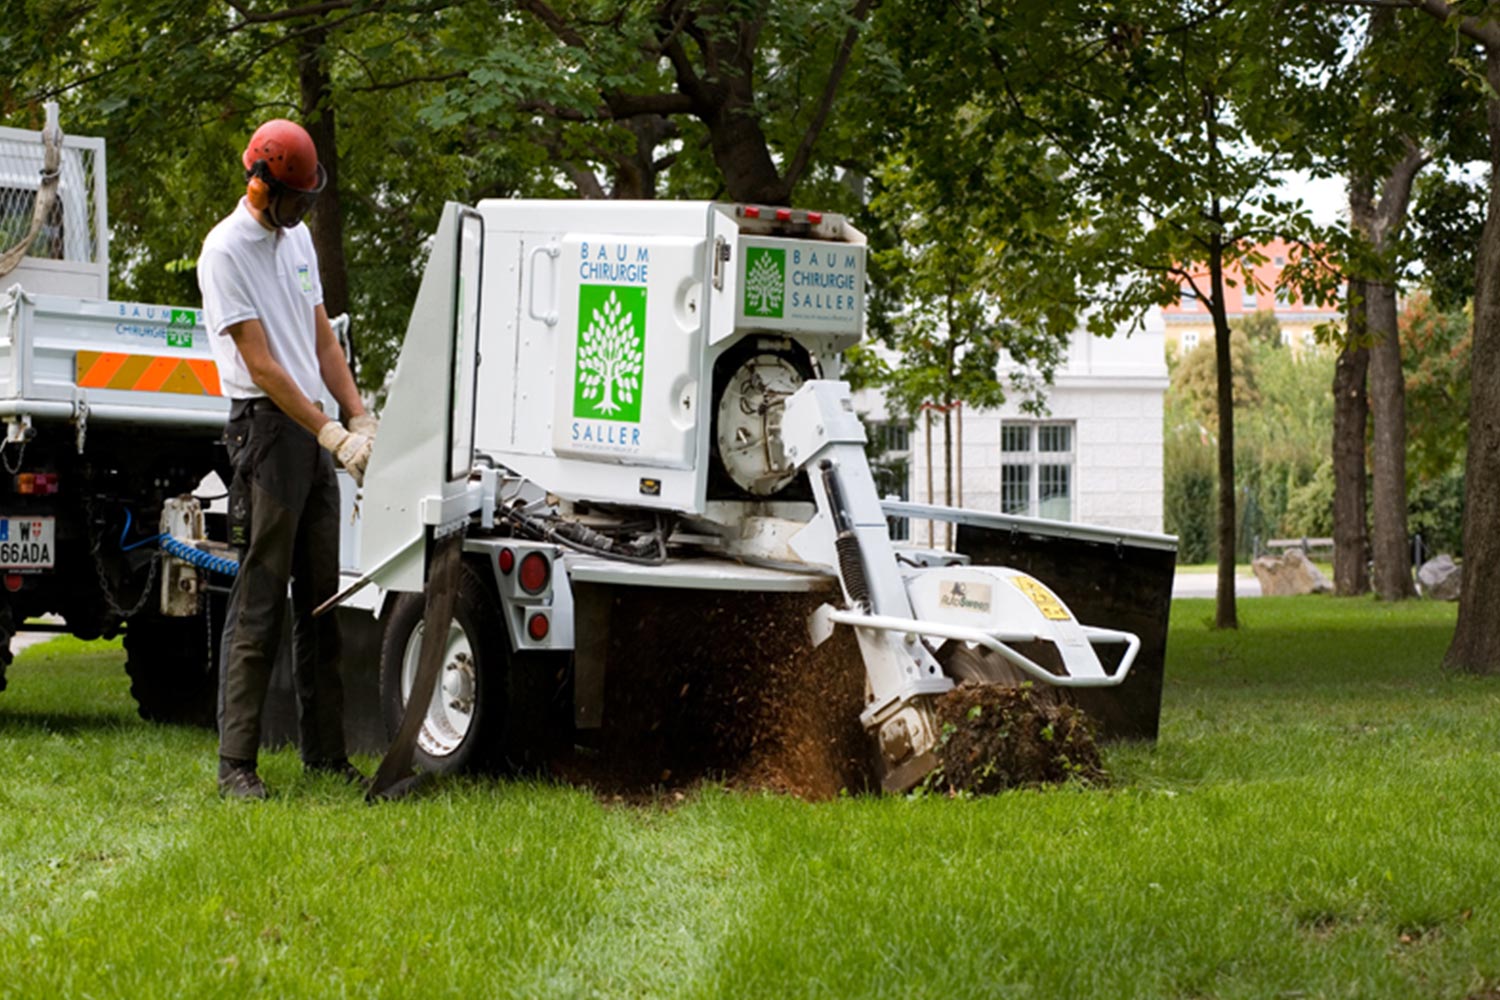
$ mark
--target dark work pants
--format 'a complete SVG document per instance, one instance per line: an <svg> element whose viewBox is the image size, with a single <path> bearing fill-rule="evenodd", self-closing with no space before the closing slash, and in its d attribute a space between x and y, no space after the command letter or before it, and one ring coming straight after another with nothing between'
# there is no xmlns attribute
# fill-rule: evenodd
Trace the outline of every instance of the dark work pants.
<svg viewBox="0 0 1500 1000"><path fill-rule="evenodd" d="M234 472L229 499L230 541L241 548L241 565L232 587L223 635L218 707L221 757L254 761L259 747L263 706L288 615L287 590L290 582L294 684L297 692L301 757L308 763L344 761L343 694L339 670L340 640L335 614L312 618L311 611L338 590L339 492L331 456L318 445L315 437L266 400L235 401L224 435Z"/></svg>

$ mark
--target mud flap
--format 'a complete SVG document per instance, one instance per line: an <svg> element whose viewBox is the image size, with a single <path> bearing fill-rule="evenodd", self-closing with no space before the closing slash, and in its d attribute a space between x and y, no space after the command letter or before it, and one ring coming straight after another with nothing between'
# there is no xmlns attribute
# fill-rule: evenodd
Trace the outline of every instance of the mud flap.
<svg viewBox="0 0 1500 1000"><path fill-rule="evenodd" d="M428 573L422 643L419 656L418 668L399 728L375 775L366 797L369 802L399 798L410 792L420 783L422 776L412 771L417 738L440 673L450 624L453 618L461 572L465 532L459 529L434 542Z"/></svg>

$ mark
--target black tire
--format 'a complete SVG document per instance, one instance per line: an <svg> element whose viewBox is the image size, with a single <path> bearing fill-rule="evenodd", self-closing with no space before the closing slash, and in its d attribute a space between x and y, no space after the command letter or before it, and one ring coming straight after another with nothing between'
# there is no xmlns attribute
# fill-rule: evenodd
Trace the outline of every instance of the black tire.
<svg viewBox="0 0 1500 1000"><path fill-rule="evenodd" d="M7 684L6 674L8 666L13 662L13 653L10 647L11 640L15 632L13 612L8 603L0 601L0 692L5 691Z"/></svg>
<svg viewBox="0 0 1500 1000"><path fill-rule="evenodd" d="M447 658L413 758L423 771L439 774L495 769L512 771L539 764L535 684L532 657L513 655L497 595L472 565L463 566L449 641L453 655ZM389 738L399 729L421 639L421 625L425 608L423 594L403 594L397 597L387 617L381 652L381 704Z"/></svg>
<svg viewBox="0 0 1500 1000"><path fill-rule="evenodd" d="M123 642L127 656L126 669L141 718L150 722L196 726L211 729L216 727L218 666L223 616L222 598L204 603L212 613L201 613L190 618L169 618L154 614L135 616L128 621Z"/></svg>

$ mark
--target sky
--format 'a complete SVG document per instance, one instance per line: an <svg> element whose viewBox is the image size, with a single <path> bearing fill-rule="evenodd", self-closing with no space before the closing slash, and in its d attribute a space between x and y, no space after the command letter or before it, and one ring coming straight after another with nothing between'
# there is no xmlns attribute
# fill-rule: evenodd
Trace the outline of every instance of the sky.
<svg viewBox="0 0 1500 1000"><path fill-rule="evenodd" d="M1314 179L1303 173L1289 173L1286 177L1285 196L1300 199L1309 207L1314 223L1327 225L1347 217L1347 197L1344 178L1330 178Z"/></svg>

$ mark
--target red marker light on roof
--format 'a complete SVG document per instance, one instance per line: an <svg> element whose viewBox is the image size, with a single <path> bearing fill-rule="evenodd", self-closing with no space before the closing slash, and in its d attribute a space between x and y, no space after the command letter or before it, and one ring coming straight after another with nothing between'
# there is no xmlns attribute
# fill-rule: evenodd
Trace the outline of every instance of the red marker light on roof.
<svg viewBox="0 0 1500 1000"><path fill-rule="evenodd" d="M742 209L744 217L755 219L760 217L760 208L757 206L746 206Z"/></svg>
<svg viewBox="0 0 1500 1000"><path fill-rule="evenodd" d="M790 209L782 208L776 209L776 220L782 222L786 222L791 220L792 214Z"/></svg>
<svg viewBox="0 0 1500 1000"><path fill-rule="evenodd" d="M823 219L823 215L821 212L809 211L806 216L809 223L815 225L821 223Z"/></svg>

